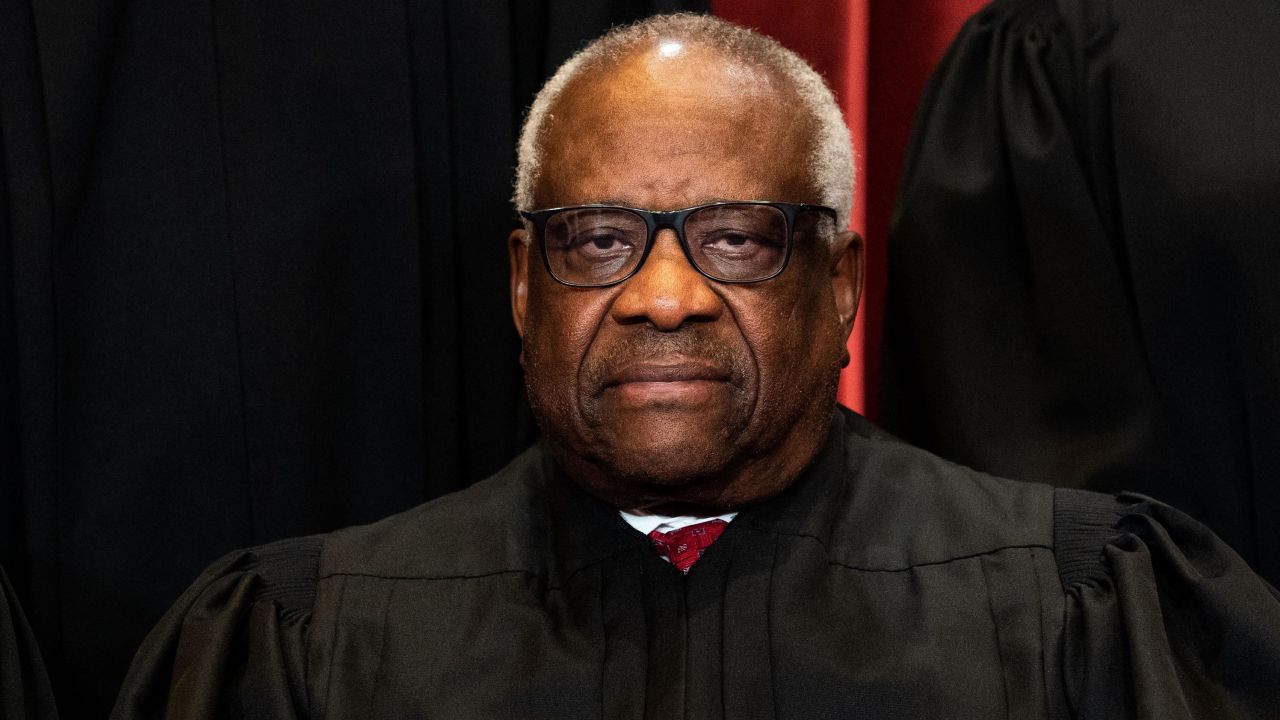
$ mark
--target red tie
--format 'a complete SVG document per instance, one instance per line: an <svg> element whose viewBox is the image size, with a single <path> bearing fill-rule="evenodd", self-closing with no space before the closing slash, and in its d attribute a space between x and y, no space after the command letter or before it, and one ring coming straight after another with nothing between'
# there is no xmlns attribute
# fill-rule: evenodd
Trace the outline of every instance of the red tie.
<svg viewBox="0 0 1280 720"><path fill-rule="evenodd" d="M683 573L687 574L693 565L724 531L728 523L720 519L713 519L684 527L665 533L655 530L648 534L659 553Z"/></svg>

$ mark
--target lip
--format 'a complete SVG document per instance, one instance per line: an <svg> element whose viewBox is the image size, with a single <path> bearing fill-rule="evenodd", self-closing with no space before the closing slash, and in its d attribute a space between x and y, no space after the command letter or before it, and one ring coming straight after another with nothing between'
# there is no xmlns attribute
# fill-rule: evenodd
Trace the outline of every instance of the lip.
<svg viewBox="0 0 1280 720"><path fill-rule="evenodd" d="M620 408L643 409L671 409L702 407L718 398L731 378L727 371L710 363L694 360L636 362L620 368L607 379L602 389L603 395Z"/></svg>
<svg viewBox="0 0 1280 720"><path fill-rule="evenodd" d="M654 362L638 363L626 366L609 376L604 385L604 389L633 384L660 384L669 383L673 384L697 382L726 382L729 378L729 372L708 363L693 361L680 361L678 362Z"/></svg>

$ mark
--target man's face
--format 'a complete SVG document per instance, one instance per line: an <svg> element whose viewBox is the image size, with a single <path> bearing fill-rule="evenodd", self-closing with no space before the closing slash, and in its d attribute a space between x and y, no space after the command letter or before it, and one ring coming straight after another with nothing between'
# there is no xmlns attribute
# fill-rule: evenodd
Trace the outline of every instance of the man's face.
<svg viewBox="0 0 1280 720"><path fill-rule="evenodd" d="M628 280L607 288L571 288L550 277L524 230L511 237L513 303L530 399L554 454L570 476L593 493L623 508L687 504L709 509L736 507L774 495L793 480L825 438L860 284L859 245L844 233L833 246L813 232L798 234L788 268L776 278L758 283L726 284L705 277L689 264L672 229L660 230L645 264ZM604 202L659 211L724 200L820 201L806 168L812 123L774 78L691 46L673 54L640 50L608 70L579 77L556 102L542 142L543 168L535 190L535 208ZM797 220L800 228L817 226L821 218L811 215Z"/></svg>

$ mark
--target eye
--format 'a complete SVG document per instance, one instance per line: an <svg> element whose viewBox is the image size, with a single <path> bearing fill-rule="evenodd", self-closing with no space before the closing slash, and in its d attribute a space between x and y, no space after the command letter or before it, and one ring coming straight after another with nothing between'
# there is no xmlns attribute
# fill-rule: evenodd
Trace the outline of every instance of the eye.
<svg viewBox="0 0 1280 720"><path fill-rule="evenodd" d="M615 281L626 274L637 262L646 239L647 227L643 218L624 208L608 207L583 207L564 210L551 216L545 226L544 247L550 270L557 279L570 284L599 285Z"/></svg>
<svg viewBox="0 0 1280 720"><path fill-rule="evenodd" d="M605 256L620 253L628 253L633 249L633 245L623 230L615 228L594 228L588 231L579 232L568 238L566 242L566 249L572 252L589 256Z"/></svg>
<svg viewBox="0 0 1280 720"><path fill-rule="evenodd" d="M715 244L721 244L731 246L740 246L752 242L752 238L748 235L743 233L725 232L717 239Z"/></svg>
<svg viewBox="0 0 1280 720"><path fill-rule="evenodd" d="M775 271L785 257L787 245L786 216L776 207L762 204L730 203L707 206L690 215L685 224L685 231L691 253L704 270L715 277L734 279L764 275Z"/></svg>
<svg viewBox="0 0 1280 720"><path fill-rule="evenodd" d="M701 249L707 254L738 258L751 256L761 252L775 252L782 249L780 243L776 240L768 236L737 229L727 228L707 233L701 240Z"/></svg>

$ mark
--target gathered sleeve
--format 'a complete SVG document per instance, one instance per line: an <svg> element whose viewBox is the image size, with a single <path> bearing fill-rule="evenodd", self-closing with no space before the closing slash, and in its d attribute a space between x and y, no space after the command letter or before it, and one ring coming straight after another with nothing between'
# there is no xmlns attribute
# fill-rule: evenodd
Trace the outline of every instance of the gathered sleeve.
<svg viewBox="0 0 1280 720"><path fill-rule="evenodd" d="M56 720L57 716L54 699L37 644L18 604L17 598L2 569L0 569L0 718L25 718L29 720Z"/></svg>
<svg viewBox="0 0 1280 720"><path fill-rule="evenodd" d="M1280 42L1280 16L1274 2L1120 2L1116 0L994 0L968 21L935 73L920 103L888 239L888 278L880 417L887 431L939 455L993 475L1100 491L1134 490L1160 498L1202 520L1274 584L1280 585L1280 456L1280 294L1273 289L1280 266L1280 202Z"/></svg>
<svg viewBox="0 0 1280 720"><path fill-rule="evenodd" d="M889 270L880 417L888 431L942 456L996 475L1106 491L1129 487L1134 478L1161 478L1160 483L1137 488L1188 507L1139 336L1125 249L1121 241L1108 118L1106 28L1087 11L1104 3L1045 0L996 0L973 17L954 42L922 98L896 204L887 250Z"/></svg>
<svg viewBox="0 0 1280 720"><path fill-rule="evenodd" d="M283 541L226 556L207 569L166 614L144 642L132 663L111 717L115 720L162 718L251 718L289 719L307 717L306 642L315 594L322 538L310 537Z"/></svg>
<svg viewBox="0 0 1280 720"><path fill-rule="evenodd" d="M1280 595L1210 530L1175 509L1139 495L1123 495L1116 499L1081 491L1059 489L1055 507L1055 544L1066 600L1063 667L1068 701L1079 719L1128 718L1152 720L1280 718Z"/></svg>

